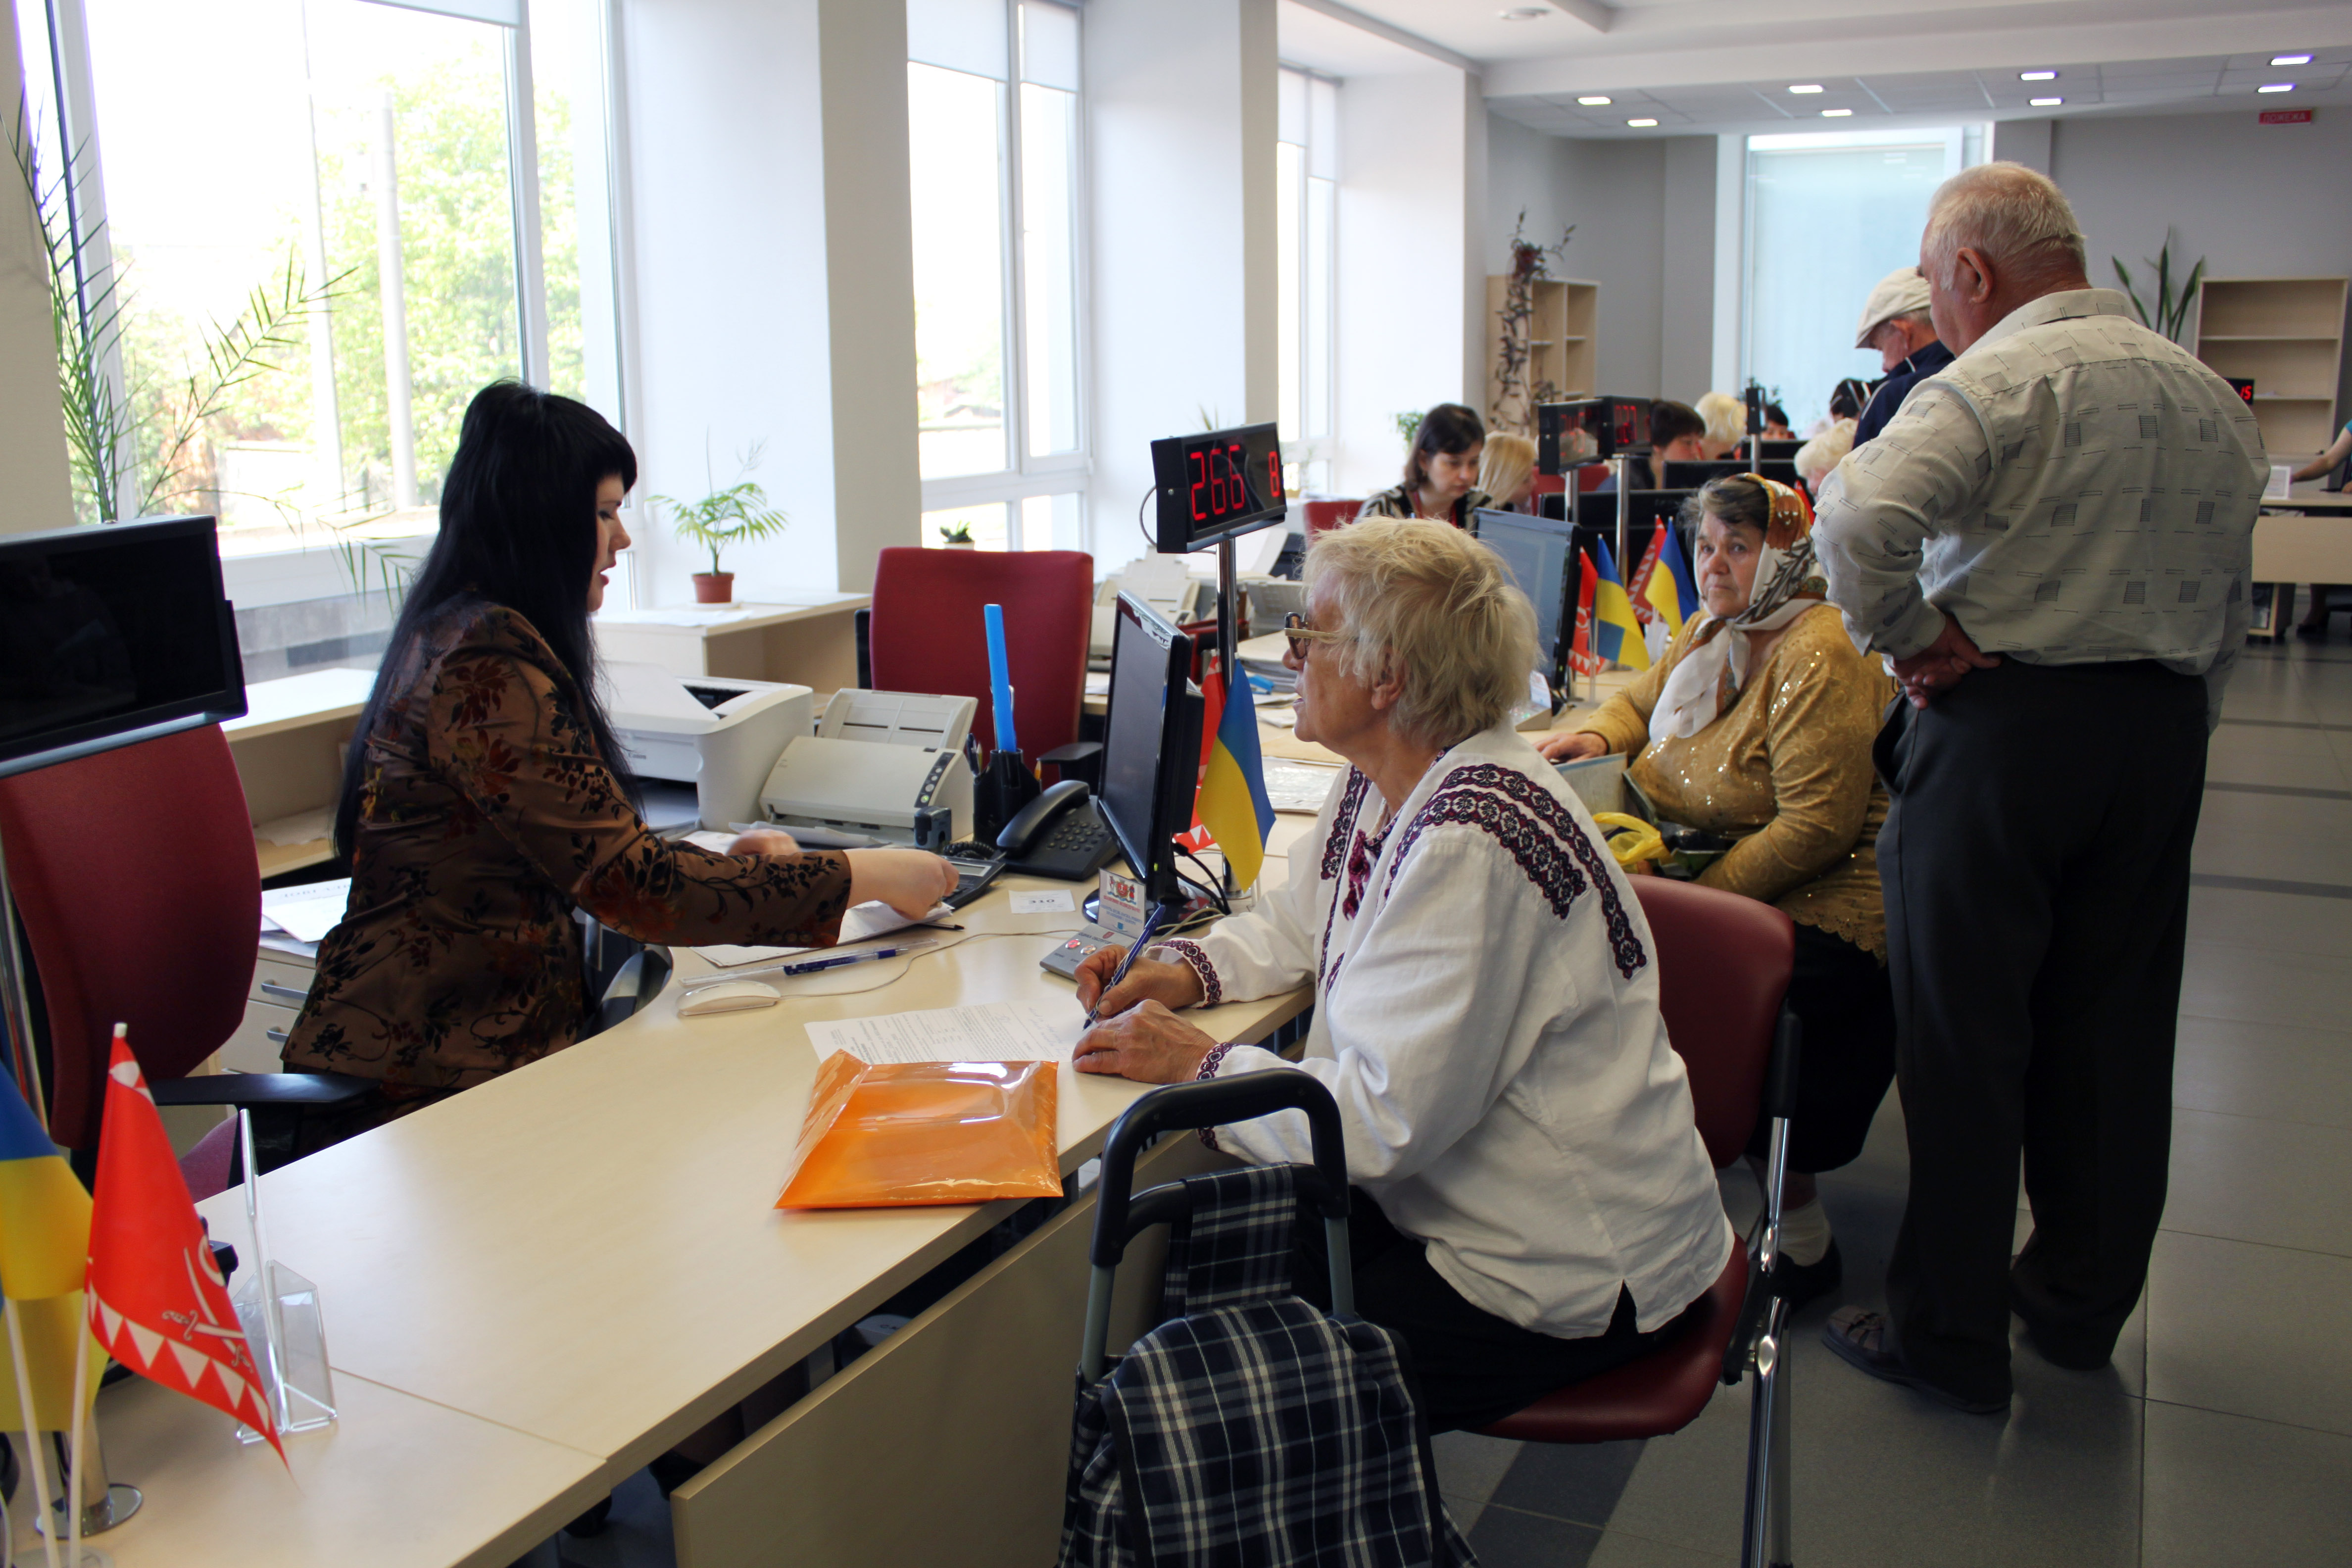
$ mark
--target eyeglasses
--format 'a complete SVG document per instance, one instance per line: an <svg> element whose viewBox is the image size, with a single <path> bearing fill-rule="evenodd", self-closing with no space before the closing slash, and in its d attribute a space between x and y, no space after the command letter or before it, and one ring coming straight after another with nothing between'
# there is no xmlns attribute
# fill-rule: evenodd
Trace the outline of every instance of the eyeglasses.
<svg viewBox="0 0 2352 1568"><path fill-rule="evenodd" d="M1318 641L1333 641L1347 640L1349 634L1318 629L1308 626L1303 614L1293 611L1285 616L1284 632L1288 641L1289 651L1294 658L1304 660L1312 644Z"/></svg>

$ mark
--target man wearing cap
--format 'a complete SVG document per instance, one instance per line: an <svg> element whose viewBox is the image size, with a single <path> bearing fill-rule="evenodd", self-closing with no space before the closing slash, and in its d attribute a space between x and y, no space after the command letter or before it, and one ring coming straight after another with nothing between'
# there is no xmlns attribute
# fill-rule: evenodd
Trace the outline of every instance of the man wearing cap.
<svg viewBox="0 0 2352 1568"><path fill-rule="evenodd" d="M1886 376L1860 416L1853 441L1856 447L1876 437L1897 412L1916 383L1939 372L1955 359L1954 353L1940 342L1931 318L1928 285L1916 265L1906 265L1888 275L1874 288L1860 320L1855 347L1880 351Z"/></svg>

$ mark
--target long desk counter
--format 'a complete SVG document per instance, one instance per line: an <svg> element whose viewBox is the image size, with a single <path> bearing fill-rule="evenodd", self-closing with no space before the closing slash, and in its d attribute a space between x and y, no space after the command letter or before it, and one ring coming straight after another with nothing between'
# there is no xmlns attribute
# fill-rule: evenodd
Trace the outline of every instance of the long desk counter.
<svg viewBox="0 0 2352 1568"><path fill-rule="evenodd" d="M681 1019L674 985L625 1026L262 1179L274 1254L320 1286L342 1420L288 1441L293 1482L266 1447L240 1447L225 1419L135 1381L100 1397L99 1417L115 1478L154 1489L148 1509L96 1542L123 1568L218 1563L502 1568L641 1466L782 1373L1013 1211L1014 1205L790 1214L772 1209L819 1061L802 1026L807 1021L1073 993L1036 965L1080 917L1011 915L1009 892L1072 885L1011 877L959 916L968 931L950 947L825 976L770 1009ZM1035 1562L1051 1555L1092 1205L1089 1193L902 1333L815 1391L675 1496L682 1564L772 1561L775 1528L810 1544L793 1562ZM983 1509L982 1516L854 1506L854 1487L746 1484L785 1462L790 1474L856 1452L877 1463L925 1446L954 1473L916 1482ZM1097 1152L1109 1125L1143 1088L1062 1063L1058 1137L1066 1176ZM1304 992L1204 1011L1201 1024L1223 1038L1263 1039L1307 1005ZM245 1237L238 1194L202 1205L216 1237ZM680 952L679 982L709 970L696 954ZM1153 1152L1179 1162L1197 1142L1175 1139ZM908 1529L954 1549L935 1559ZM1306 826L1286 816L1277 849ZM959 1368L943 1382L908 1368Z"/></svg>

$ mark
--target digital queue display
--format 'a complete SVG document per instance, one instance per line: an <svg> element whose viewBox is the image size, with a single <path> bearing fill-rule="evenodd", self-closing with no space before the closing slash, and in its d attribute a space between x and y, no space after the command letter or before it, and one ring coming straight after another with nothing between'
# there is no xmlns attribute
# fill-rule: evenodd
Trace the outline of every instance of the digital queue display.
<svg viewBox="0 0 2352 1568"><path fill-rule="evenodd" d="M1270 423L1157 440L1151 446L1158 500L1156 547L1162 553L1187 553L1286 519L1287 510L1276 426Z"/></svg>

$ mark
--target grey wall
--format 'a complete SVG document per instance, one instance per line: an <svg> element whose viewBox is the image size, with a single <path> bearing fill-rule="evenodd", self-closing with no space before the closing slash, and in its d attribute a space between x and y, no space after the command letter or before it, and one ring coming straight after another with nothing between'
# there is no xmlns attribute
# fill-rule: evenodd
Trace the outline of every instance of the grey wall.
<svg viewBox="0 0 2352 1568"><path fill-rule="evenodd" d="M1524 207L1528 238L1549 244L1569 222L1578 229L1554 275L1596 282L1600 287L1599 378L1608 394L1693 400L1708 388L1713 347L1717 145L1714 136L1635 141L1574 140L1548 135L1499 117L1489 116L1486 266L1490 274L1507 270L1513 224Z"/></svg>

